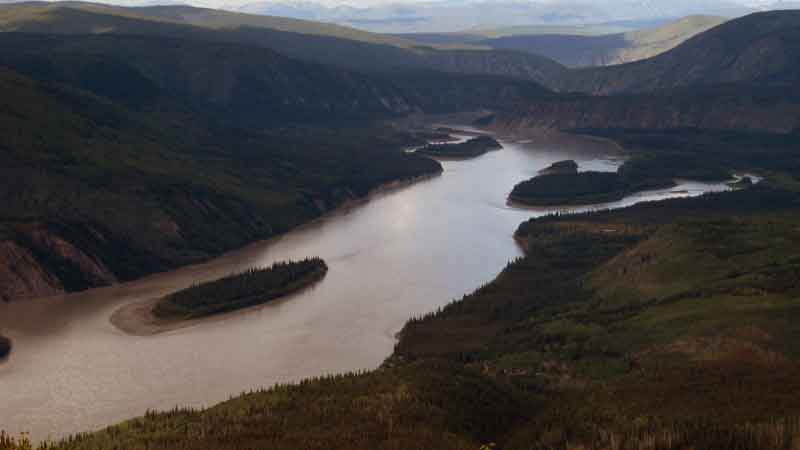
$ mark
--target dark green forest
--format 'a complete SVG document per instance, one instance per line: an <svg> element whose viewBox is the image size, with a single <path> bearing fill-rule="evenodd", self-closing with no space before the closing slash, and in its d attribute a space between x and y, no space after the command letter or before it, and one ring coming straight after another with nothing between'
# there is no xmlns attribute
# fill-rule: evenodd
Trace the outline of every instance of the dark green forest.
<svg viewBox="0 0 800 450"><path fill-rule="evenodd" d="M538 176L516 185L509 197L512 201L539 206L601 203L615 201L638 191L671 187L676 179L718 182L730 180L733 172L757 171L791 183L785 176L800 174L800 135L743 131L686 129L664 130L592 129L580 129L577 133L611 139L623 146L629 157L615 173L586 172L564 173L551 173L549 167Z"/></svg>
<svg viewBox="0 0 800 450"><path fill-rule="evenodd" d="M151 104L145 112L60 83L36 81L6 70L0 72L0 84L5 93L0 100L0 150L5 162L0 169L0 198L4 206L0 219L0 236L28 249L68 291L104 284L114 279L123 280L201 260L258 239L268 238L321 215L346 201L363 196L385 183L440 173L441 166L433 160L403 153L402 149L425 142L409 134L377 125L348 125L333 129L314 125L277 127L264 130L232 128L182 106L166 109ZM107 270L105 276L85 270L65 256L51 251L41 234L62 239Z"/></svg>
<svg viewBox="0 0 800 450"><path fill-rule="evenodd" d="M510 194L509 199L515 202L536 206L569 205L594 204L610 202L622 199L630 192L629 187L623 180L621 176L614 172L598 172L591 171L571 174L548 174L540 175L516 185Z"/></svg>
<svg viewBox="0 0 800 450"><path fill-rule="evenodd" d="M409 113L439 113L513 104L550 94L533 82L479 75L454 75L418 69L372 75L292 59L263 46L208 38L198 30L196 37L111 34L105 35L4 33L0 45L0 83L7 94L0 101L0 151L5 156L0 191L5 207L0 216L0 236L43 268L49 286L58 291L72 291L129 279L203 260L259 239L269 238L315 218L386 183L438 174L442 169L436 161L403 152L407 147L425 145L425 138L381 124ZM10 300L27 287L0 289L0 298ZM67 252L54 251L53 242L66 242Z"/></svg>

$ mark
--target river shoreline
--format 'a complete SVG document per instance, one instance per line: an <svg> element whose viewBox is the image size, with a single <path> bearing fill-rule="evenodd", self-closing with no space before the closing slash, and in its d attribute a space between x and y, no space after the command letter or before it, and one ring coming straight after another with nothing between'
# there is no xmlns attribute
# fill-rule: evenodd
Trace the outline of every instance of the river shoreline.
<svg viewBox="0 0 800 450"><path fill-rule="evenodd" d="M263 304L252 306L228 313L205 317L185 320L169 320L156 318L152 311L155 306L163 297L157 297L124 305L116 309L109 318L109 322L119 330L131 336L151 336L178 330L206 323L216 322L232 314L243 313L264 307L269 304L282 302L290 299L294 296L314 287L323 278L321 277L308 285L285 296ZM366 203L378 196L387 194L414 184L441 176L442 172L434 174L428 174L404 180L398 180L384 184L370 191L366 196L346 201L337 207L325 213L320 217L291 229L287 233L301 230L305 227L311 227L337 214L343 213ZM253 242L240 249L234 250L226 255L241 251L252 246L265 246L281 238L284 234L265 240Z"/></svg>

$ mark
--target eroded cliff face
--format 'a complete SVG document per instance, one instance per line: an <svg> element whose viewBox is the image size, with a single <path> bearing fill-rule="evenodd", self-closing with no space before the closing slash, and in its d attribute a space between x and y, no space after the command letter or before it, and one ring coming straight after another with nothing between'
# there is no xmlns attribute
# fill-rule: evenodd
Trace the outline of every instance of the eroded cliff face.
<svg viewBox="0 0 800 450"><path fill-rule="evenodd" d="M89 254L45 225L39 224L30 224L17 227L14 237L0 242L0 299L7 301L54 295L85 286L98 286L111 284L118 281L115 275L104 262L94 255Z"/></svg>
<svg viewBox="0 0 800 450"><path fill-rule="evenodd" d="M51 273L47 271L31 252L14 241L9 240L0 242L0 299L6 301L59 294L65 291L59 279Z"/></svg>
<svg viewBox="0 0 800 450"><path fill-rule="evenodd" d="M72 244L68 242L61 237L46 229L41 228L33 230L30 234L31 240L40 252L46 253L71 263L86 277L98 284L110 284L116 282L117 278L103 262L96 258L85 253Z"/></svg>

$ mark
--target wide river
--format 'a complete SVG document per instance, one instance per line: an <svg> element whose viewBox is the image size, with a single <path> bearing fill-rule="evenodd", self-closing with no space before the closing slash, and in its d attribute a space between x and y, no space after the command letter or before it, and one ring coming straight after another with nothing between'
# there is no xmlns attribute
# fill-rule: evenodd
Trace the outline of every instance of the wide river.
<svg viewBox="0 0 800 450"><path fill-rule="evenodd" d="M443 162L445 172L439 177L373 196L368 202L337 213L271 241L256 244L206 263L124 284L71 295L0 305L0 329L14 340L15 348L9 360L0 363L0 428L12 433L29 432L34 439L58 438L70 433L95 429L145 413L149 409L211 405L243 391L318 375L375 368L392 352L396 334L408 318L431 311L493 279L509 260L522 255L511 236L521 222L544 211L508 207L505 198L513 186L555 161L574 158L583 170L613 170L621 162L613 147L579 139L569 145L503 142L506 148L472 160ZM139 337L123 334L108 321L111 314L122 305L153 298L198 282L283 259L321 256L331 266L326 278L313 288L282 301L203 322L190 327L159 335ZM677 188L640 194L607 206L618 207L636 202L727 189L724 184L681 183Z"/></svg>

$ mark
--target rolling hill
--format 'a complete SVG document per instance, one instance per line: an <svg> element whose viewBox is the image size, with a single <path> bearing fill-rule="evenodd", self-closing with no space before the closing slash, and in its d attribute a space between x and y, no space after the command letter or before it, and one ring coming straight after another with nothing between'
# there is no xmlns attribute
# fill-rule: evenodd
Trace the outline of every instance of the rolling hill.
<svg viewBox="0 0 800 450"><path fill-rule="evenodd" d="M536 101L513 111L499 113L491 119L487 118L486 123L498 132L515 133L538 133L556 130L603 129L646 129L655 130L696 128L701 129L762 131L777 133L796 133L800 128L800 86L767 86L744 83L732 83L707 86L670 89L653 93L621 94L609 96L572 95L554 96Z"/></svg>
<svg viewBox="0 0 800 450"><path fill-rule="evenodd" d="M377 122L415 112L452 112L521 104L551 93L535 83L505 78L445 74L431 71L409 71L394 75L366 74L292 59L267 48L222 42L135 35L63 35L5 33L0 41L3 97L0 108L0 149L5 161L0 191L5 206L0 223L0 298L13 299L50 294L106 284L201 260L261 238L265 238L312 219L347 200L365 195L383 183L438 172L440 166L422 157L403 155L400 148L421 140L383 127Z"/></svg>
<svg viewBox="0 0 800 450"><path fill-rule="evenodd" d="M571 72L557 87L562 91L576 91L598 94L632 93L674 88L710 85L722 83L747 83L768 84L795 83L800 73L800 10L787 10L757 13L730 21L692 38L670 51L646 60L610 67L581 69Z"/></svg>
<svg viewBox="0 0 800 450"><path fill-rule="evenodd" d="M126 7L96 3L67 1L58 3L38 2L18 2L0 9L0 25L21 31L30 23L46 23L58 21L65 8L91 13L83 17L88 19L93 14L115 16L128 19L151 20L167 23L191 25L212 29L232 29L245 27L258 28L345 39L376 44L394 45L400 47L414 47L414 42L391 36L373 33L339 25L282 17L248 14L182 5L145 6L141 7ZM71 32L79 33L82 28L87 32L109 32L115 30L98 28L98 24L90 20L86 22L73 22Z"/></svg>
<svg viewBox="0 0 800 450"><path fill-rule="evenodd" d="M347 200L358 197L385 182L439 172L439 165L423 158L405 155L400 148L415 140L389 129L342 127L335 131L310 127L267 131L227 126L210 115L194 112L191 103L178 108L169 102L128 105L59 83L36 81L5 69L0 72L0 85L5 93L0 100L0 150L4 163L0 169L0 199L4 206L0 221L0 299L9 300L72 291L133 278L204 259L252 241L279 233L313 218Z"/></svg>
<svg viewBox="0 0 800 450"><path fill-rule="evenodd" d="M800 128L797 118L800 111L800 10L758 13L727 22L692 38L670 51L649 59L621 65L570 70L557 86L558 90L580 93L556 96L532 103L512 113L499 113L493 125L504 131L599 129L683 129L687 128L762 131L778 133L796 133Z"/></svg>
<svg viewBox="0 0 800 450"><path fill-rule="evenodd" d="M485 76L452 75L430 71L407 71L393 75L360 73L292 59L262 47L184 39L111 34L62 36L22 33L6 33L0 41L0 63L38 80L65 83L132 106L151 105L187 105L223 120L238 122L238 126L255 123L265 126L274 123L299 122L303 123L392 117L416 111L441 112L508 106L549 94L547 90L532 82Z"/></svg>
<svg viewBox="0 0 800 450"><path fill-rule="evenodd" d="M0 31L58 34L131 34L249 45L269 48L292 58L366 72L394 73L400 70L434 70L452 73L505 76L548 84L563 75L565 68L552 60L536 55L510 51L491 51L471 49L438 49L434 47L409 45L409 41L321 24L213 11L189 7L163 7L139 8L101 7L79 3L43 5L35 3L0 5Z"/></svg>

